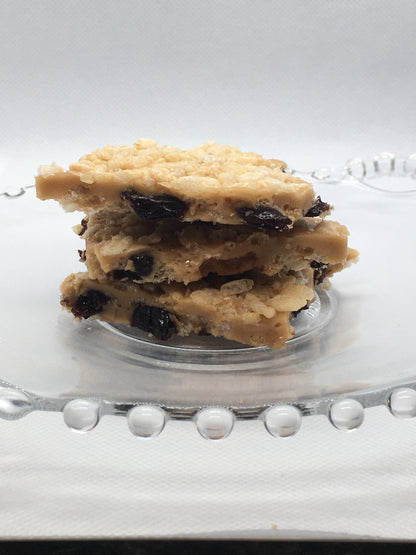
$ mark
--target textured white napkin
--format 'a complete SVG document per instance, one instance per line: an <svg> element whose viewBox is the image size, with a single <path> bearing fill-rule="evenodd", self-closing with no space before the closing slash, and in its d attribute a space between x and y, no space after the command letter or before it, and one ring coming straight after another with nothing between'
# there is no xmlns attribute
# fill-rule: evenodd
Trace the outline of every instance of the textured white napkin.
<svg viewBox="0 0 416 555"><path fill-rule="evenodd" d="M226 537L348 537L352 536L403 539L416 539L414 523L416 519L415 421L398 421L383 407L367 409L362 428L350 433L336 431L324 417L306 417L297 436L284 440L270 437L260 422L238 422L230 437L218 442L206 441L200 437L193 423L170 422L159 438L152 440L140 440L131 435L124 417L104 417L96 429L83 436L66 429L60 414L34 413L17 422L0 421L0 538L182 537L220 534Z"/></svg>

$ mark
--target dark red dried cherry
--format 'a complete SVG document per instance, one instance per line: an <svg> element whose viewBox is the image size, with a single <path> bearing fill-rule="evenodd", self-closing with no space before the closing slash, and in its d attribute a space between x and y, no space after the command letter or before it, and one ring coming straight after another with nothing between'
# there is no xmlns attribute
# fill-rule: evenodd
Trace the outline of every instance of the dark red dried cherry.
<svg viewBox="0 0 416 555"><path fill-rule="evenodd" d="M100 291L90 289L85 295L80 295L72 306L71 311L75 317L87 319L91 316L101 312L104 306L110 299L109 297Z"/></svg>
<svg viewBox="0 0 416 555"><path fill-rule="evenodd" d="M121 192L120 196L122 200L128 200L131 207L137 215L144 219L149 220L176 219L181 220L187 208L186 203L179 199L171 195L151 196L143 195L133 189L129 189Z"/></svg>
<svg viewBox="0 0 416 555"><path fill-rule="evenodd" d="M158 307L150 306L140 303L136 307L132 315L131 322L132 325L138 328L151 333L156 339L166 340L176 333L176 327L169 314L166 310Z"/></svg>
<svg viewBox="0 0 416 555"><path fill-rule="evenodd" d="M273 229L279 231L288 231L289 227L292 223L292 220L280 212L280 211L265 205L261 205L255 208L251 207L243 207L237 208L237 213L244 222L253 227L258 228Z"/></svg>
<svg viewBox="0 0 416 555"><path fill-rule="evenodd" d="M134 255L129 258L133 262L135 270L141 277L146 277L152 273L154 260L152 256L144 253L139 253L141 254Z"/></svg>
<svg viewBox="0 0 416 555"><path fill-rule="evenodd" d="M320 196L317 196L312 206L305 215L305 217L316 217L320 215L322 213L328 211L331 207L329 204L322 201Z"/></svg>
<svg viewBox="0 0 416 555"><path fill-rule="evenodd" d="M310 265L315 271L314 272L314 284L317 285L321 284L324 280L325 279L328 266L328 264L323 263L316 261L312 261Z"/></svg>

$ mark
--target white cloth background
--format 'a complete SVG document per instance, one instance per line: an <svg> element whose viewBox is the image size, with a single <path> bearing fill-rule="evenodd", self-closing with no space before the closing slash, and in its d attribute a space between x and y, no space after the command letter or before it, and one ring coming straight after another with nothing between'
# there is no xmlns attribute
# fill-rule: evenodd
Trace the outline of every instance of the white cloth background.
<svg viewBox="0 0 416 555"><path fill-rule="evenodd" d="M100 1L4 0L0 7L2 85L0 89L0 189L32 183L37 164L55 161L64 166L82 154L107 143L128 144L145 135L186 149L211 139L286 160L291 166L306 169L329 165L340 166L351 156L367 157L385 149L405 156L416 150L414 0L361 2L240 0L226 1ZM305 418L299 435L285 442L268 437L260 422L238 423L231 437L219 443L205 442L190 423L170 423L157 441L139 442L129 434L124 419L105 418L92 433L79 437L65 428L59 414L35 413L18 422L0 422L0 537L150 537L219 534L324 537L329 534L414 539L416 514L415 422L398 422L383 408L367 409L364 427L351 435L335 431L324 417Z"/></svg>

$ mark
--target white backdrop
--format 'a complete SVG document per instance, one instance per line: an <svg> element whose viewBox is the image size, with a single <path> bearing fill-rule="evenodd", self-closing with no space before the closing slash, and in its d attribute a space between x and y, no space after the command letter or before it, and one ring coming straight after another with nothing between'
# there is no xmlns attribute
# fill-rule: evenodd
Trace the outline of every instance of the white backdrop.
<svg viewBox="0 0 416 555"><path fill-rule="evenodd" d="M386 150L406 155L416 151L415 78L416 41L414 33L416 6L413 0L326 1L225 0L140 1L4 0L0 4L1 62L0 190L32 183L38 164L55 161L64 166L86 152L109 143L128 144L143 136L188 149L211 138L285 160L298 169L341 164L353 156L365 157ZM269 437L259 422L238 424L231 437L219 443L204 442L190 424L172 423L155 442L139 442L130 435L122 419L107 419L91 434L80 437L65 429L59 414L33 414L18 423L0 422L0 537L75 537L110 536L151 537L215 534L284 537L366 536L416 539L414 524L416 516L415 422L404 423L393 419L384 408L368 410L363 428L352 434L337 433L323 417L307 417L298 436L284 442Z"/></svg>
<svg viewBox="0 0 416 555"><path fill-rule="evenodd" d="M137 0L109 1L3 0L0 7L2 85L0 91L2 157L27 157L23 177L30 181L39 163L53 160L66 164L86 152L109 143L126 145L145 135L161 142L189 148L210 139L226 142L286 160L290 165L304 167L343 164L347 158L370 155L385 150L406 154L415 146L415 72L416 43L414 36L416 9L413 0L401 0L395 4L381 0L352 1L206 0ZM16 169L10 167L5 180L16 179Z"/></svg>

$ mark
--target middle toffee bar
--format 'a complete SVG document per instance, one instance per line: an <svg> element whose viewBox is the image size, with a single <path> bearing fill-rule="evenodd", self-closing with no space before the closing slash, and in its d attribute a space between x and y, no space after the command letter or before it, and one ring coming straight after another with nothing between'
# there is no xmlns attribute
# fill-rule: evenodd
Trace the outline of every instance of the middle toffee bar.
<svg viewBox="0 0 416 555"><path fill-rule="evenodd" d="M254 270L270 276L289 271L300 271L313 265L330 265L338 271L347 266L356 256L356 252L348 248L348 229L337 222L325 220L313 228L302 224L287 232L255 230L246 226L236 226L201 222L181 223L168 221L156 222L143 221L131 212L120 213L104 210L92 214L74 229L86 242L86 250L81 252L81 259L86 262L90 278L104 281L108 279L158 283L165 281L174 281L186 284L199 280L212 273L220 275L231 275Z"/></svg>

